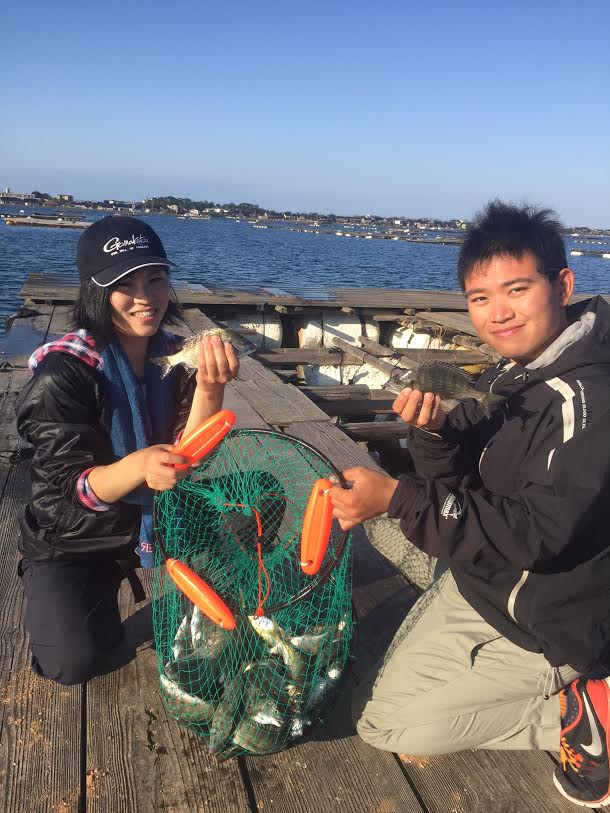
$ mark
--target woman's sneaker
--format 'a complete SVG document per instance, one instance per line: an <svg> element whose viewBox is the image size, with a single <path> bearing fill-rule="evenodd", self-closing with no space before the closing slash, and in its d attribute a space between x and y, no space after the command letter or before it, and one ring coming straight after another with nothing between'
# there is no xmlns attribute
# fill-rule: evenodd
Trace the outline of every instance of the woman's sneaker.
<svg viewBox="0 0 610 813"><path fill-rule="evenodd" d="M589 679L584 677L576 680L560 692L561 731L560 748L561 764L555 769L554 782L559 791L573 803L586 807L601 807L610 805L610 679Z"/></svg>

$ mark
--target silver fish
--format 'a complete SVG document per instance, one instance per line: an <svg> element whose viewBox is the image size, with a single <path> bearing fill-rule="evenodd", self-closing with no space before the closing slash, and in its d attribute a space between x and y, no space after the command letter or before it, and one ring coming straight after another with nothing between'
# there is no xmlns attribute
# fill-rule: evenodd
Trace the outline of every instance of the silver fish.
<svg viewBox="0 0 610 813"><path fill-rule="evenodd" d="M194 606L190 624L190 631L193 653L200 657L214 659L219 656L226 643L226 631L206 617L197 606Z"/></svg>
<svg viewBox="0 0 610 813"><path fill-rule="evenodd" d="M186 691L180 684L175 671L170 664L175 662L169 662L165 668L165 673L160 675L160 684L165 696L171 714L178 720L189 723L210 723L214 713L214 706L210 699L201 697Z"/></svg>
<svg viewBox="0 0 610 813"><path fill-rule="evenodd" d="M294 703L299 703L303 691L309 667L309 658L305 653L301 652L286 639L284 632L273 618L265 616L248 616L248 620L255 631L268 644L270 653L280 655L289 673L289 681L287 685L288 693Z"/></svg>
<svg viewBox="0 0 610 813"><path fill-rule="evenodd" d="M244 711L241 719L236 726L232 736L233 744L246 751L256 754L270 753L277 750L283 743L288 730L288 721L289 700L286 690L286 676L283 666L274 659L266 659L253 665L252 670L253 674L250 693L244 702ZM264 697L260 697L260 690L264 691Z"/></svg>
<svg viewBox="0 0 610 813"><path fill-rule="evenodd" d="M305 729L311 725L311 721L310 719L297 716L292 721L290 728L290 738L295 739L302 737L304 733Z"/></svg>
<svg viewBox="0 0 610 813"><path fill-rule="evenodd" d="M161 377L165 378L172 370L176 366L181 364L189 370L196 370L201 342L207 337L219 336L222 341L230 341L234 348L238 358L248 355L256 351L256 347L249 341L239 334L224 328L212 328L203 331L187 339L176 353L172 355L153 358L151 361L161 367Z"/></svg>
<svg viewBox="0 0 610 813"><path fill-rule="evenodd" d="M320 676L314 682L309 692L307 700L307 706L308 710L314 710L317 712L321 711L323 707L332 696L338 685L338 681L332 679L328 676Z"/></svg>
<svg viewBox="0 0 610 813"><path fill-rule="evenodd" d="M173 641L172 650L175 660L188 656L191 652L190 620L188 614L183 617Z"/></svg>
<svg viewBox="0 0 610 813"><path fill-rule="evenodd" d="M393 373L383 388L395 393L399 393L404 389L408 387L424 392L431 392L440 396L443 409L447 412L465 399L474 398L480 403L486 415L490 416L495 409L505 403L506 399L502 396L496 395L476 389L473 378L456 366L442 362L425 362L412 368Z"/></svg>

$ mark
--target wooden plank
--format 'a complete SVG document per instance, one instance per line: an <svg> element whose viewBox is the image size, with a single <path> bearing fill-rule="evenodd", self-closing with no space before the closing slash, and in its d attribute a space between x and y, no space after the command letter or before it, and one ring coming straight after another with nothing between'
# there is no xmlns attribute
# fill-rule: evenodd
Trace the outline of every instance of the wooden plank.
<svg viewBox="0 0 610 813"><path fill-rule="evenodd" d="M285 429L286 434L302 439L321 450L340 470L355 466L364 466L383 473L383 470L368 453L364 446L356 443L335 425L328 422L309 422L291 424Z"/></svg>
<svg viewBox="0 0 610 813"><path fill-rule="evenodd" d="M203 740L181 728L168 714L159 693L158 668L154 647L145 645L152 637L152 620L150 599L135 606L131 592L124 583L120 593L121 616L126 617L127 651L139 649L137 656L121 669L89 682L87 688L87 813L107 813L111 811L127 811L137 813L165 810L174 813L249 813L248 799L237 762L233 759L221 765L209 754ZM146 572L145 582L150 596L150 572Z"/></svg>
<svg viewBox="0 0 610 813"><path fill-rule="evenodd" d="M493 751L477 750L448 755L425 757L403 757L402 761L409 776L427 809L432 813L449 811L460 813L537 813L544 811L555 813L573 813L575 807L554 788L552 780L553 763L548 754L541 751Z"/></svg>
<svg viewBox="0 0 610 813"><path fill-rule="evenodd" d="M335 349L311 348L274 348L264 351L260 351L255 354L257 359L265 364L286 366L304 364L327 365L353 364L359 362L356 354Z"/></svg>
<svg viewBox="0 0 610 813"><path fill-rule="evenodd" d="M465 313L434 312L434 313L420 311L415 314L415 318L425 320L435 324L440 325L471 336L478 336L469 315Z"/></svg>
<svg viewBox="0 0 610 813"><path fill-rule="evenodd" d="M325 811L352 811L378 813L422 813L422 807L401 772L392 754L372 749L358 737L348 734L344 729L337 733L334 726L330 725L319 733L320 738L301 743L284 752L265 757L249 757L245 760L250 776L257 810L267 813L321 813ZM335 708L336 713L346 715L345 701Z"/></svg>
<svg viewBox="0 0 610 813"><path fill-rule="evenodd" d="M31 671L27 637L23 625L23 592L16 572L18 556L15 540L18 535L18 520L29 492L28 467L22 463L12 468L0 504L0 776L2 788L3 810L7 813L22 813L29 810L38 813L71 813L79 808L81 789L80 750L81 686L66 687L38 677Z"/></svg>
<svg viewBox="0 0 610 813"><path fill-rule="evenodd" d="M211 289L199 283L189 282L188 286L191 291L195 291L207 294L212 294L215 292Z"/></svg>
<svg viewBox="0 0 610 813"><path fill-rule="evenodd" d="M25 384L31 376L29 369L17 369L10 374L10 382L5 395L0 405L0 462L6 464L12 462L19 451L27 446L17 435L17 419L15 409L16 402Z"/></svg>
<svg viewBox="0 0 610 813"><path fill-rule="evenodd" d="M345 432L354 437L360 439L389 438L400 438L408 436L408 425L402 421L373 421L369 422L346 422L341 424L341 429Z"/></svg>
<svg viewBox="0 0 610 813"><path fill-rule="evenodd" d="M468 351L432 349L406 348L407 357L419 363L428 362L441 362L464 366L489 363L489 355L482 353L468 350ZM394 348L386 347L361 335L359 342L364 350L381 358L394 356L401 365L402 348Z"/></svg>
<svg viewBox="0 0 610 813"><path fill-rule="evenodd" d="M359 416L392 413L392 405L395 399L395 396L382 399L349 399L341 400L333 399L327 401L323 399L315 399L315 403L329 416Z"/></svg>
<svg viewBox="0 0 610 813"><path fill-rule="evenodd" d="M0 341L0 366L4 364L15 367L26 367L29 356L37 347L45 341L52 315L53 306L38 306L36 315L16 318L7 334Z"/></svg>
<svg viewBox="0 0 610 813"><path fill-rule="evenodd" d="M234 383L236 390L259 415L269 424L277 426L286 426L296 422L319 421L329 420L327 415L316 405L294 386L280 382L266 381L261 385L254 381L242 381L238 379Z"/></svg>
<svg viewBox="0 0 610 813"><path fill-rule="evenodd" d="M319 399L326 401L329 400L343 400L347 398L359 398L370 397L370 388L366 385L341 385L337 386L309 386L301 387L301 391L314 400Z"/></svg>
<svg viewBox="0 0 610 813"><path fill-rule="evenodd" d="M357 361L363 364L367 364L384 373L390 376L396 371L396 364L391 364L378 358L372 354L351 345L342 339L335 337L333 340L333 344L347 353L351 352L356 357ZM411 364L417 364L417 362L411 362Z"/></svg>
<svg viewBox="0 0 610 813"><path fill-rule="evenodd" d="M73 305L54 305L53 312L46 339L46 341L52 341L64 335L75 327L73 323Z"/></svg>

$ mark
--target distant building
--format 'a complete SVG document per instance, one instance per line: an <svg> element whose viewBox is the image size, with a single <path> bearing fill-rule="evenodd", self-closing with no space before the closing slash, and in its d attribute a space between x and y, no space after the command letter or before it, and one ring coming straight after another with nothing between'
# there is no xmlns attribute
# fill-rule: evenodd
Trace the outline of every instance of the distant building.
<svg viewBox="0 0 610 813"><path fill-rule="evenodd" d="M73 195L65 194L60 194L56 196L58 201L62 203L70 203L74 202L74 200Z"/></svg>
<svg viewBox="0 0 610 813"><path fill-rule="evenodd" d="M6 187L4 192L0 192L0 204L34 204L39 202L39 198L30 193L22 193L12 192L9 187Z"/></svg>
<svg viewBox="0 0 610 813"><path fill-rule="evenodd" d="M168 210L172 212L177 213L178 211L178 205L176 204L169 204L167 207Z"/></svg>

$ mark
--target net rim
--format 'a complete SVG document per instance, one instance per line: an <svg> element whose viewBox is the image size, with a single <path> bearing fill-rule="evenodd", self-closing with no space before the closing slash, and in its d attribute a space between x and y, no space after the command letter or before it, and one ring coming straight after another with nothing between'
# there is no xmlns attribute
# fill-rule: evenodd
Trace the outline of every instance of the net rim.
<svg viewBox="0 0 610 813"><path fill-rule="evenodd" d="M350 531L341 529L340 536L335 551L323 565L314 580L289 600L264 607L266 615L274 613L292 606L302 601L325 583L341 561L347 547ZM279 438L292 444L302 446L315 455L330 468L342 488L350 488L342 473L328 457L310 443L294 436L268 428L252 428L244 427L231 430L221 442L205 460L210 461L222 446L224 441L240 435L264 435ZM155 492L153 512L153 522L157 543L164 563L169 559L159 528L157 520L157 494L164 492ZM245 615L240 610L236 610L234 615L239 616Z"/></svg>

